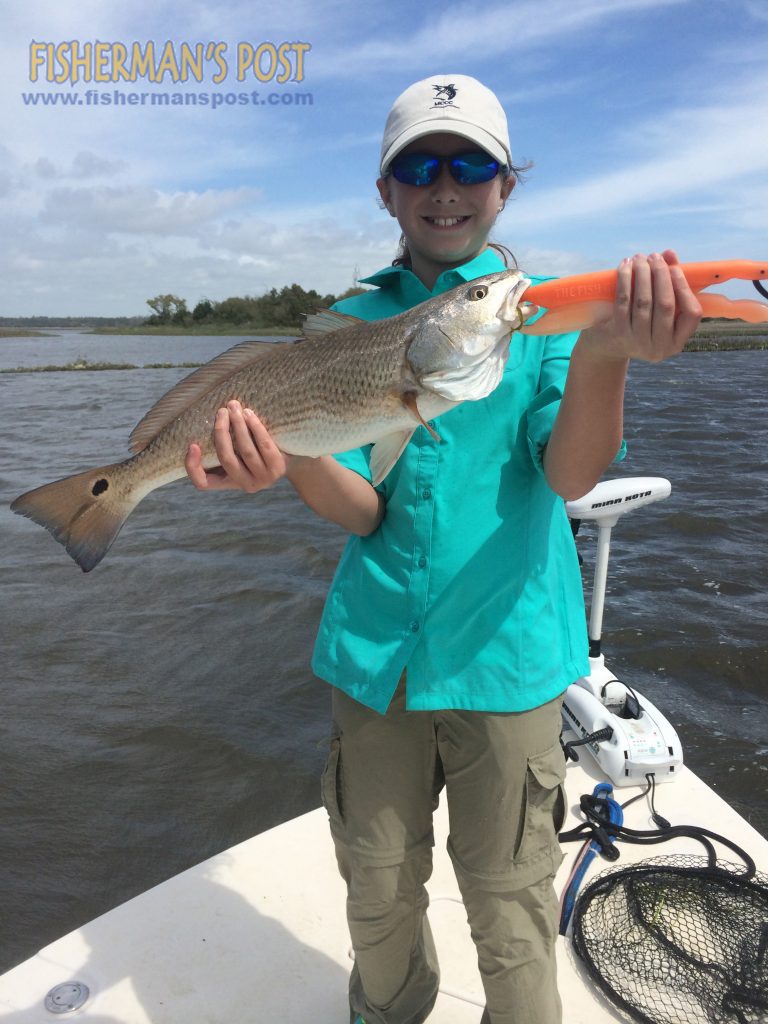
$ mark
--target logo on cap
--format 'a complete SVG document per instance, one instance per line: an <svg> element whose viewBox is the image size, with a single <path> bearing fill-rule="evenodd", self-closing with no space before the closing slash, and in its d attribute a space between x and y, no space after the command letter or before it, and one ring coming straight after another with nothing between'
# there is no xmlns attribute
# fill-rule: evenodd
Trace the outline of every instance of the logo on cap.
<svg viewBox="0 0 768 1024"><path fill-rule="evenodd" d="M452 84L434 85L432 87L435 91L433 107L454 106L453 101L457 93L456 85Z"/></svg>

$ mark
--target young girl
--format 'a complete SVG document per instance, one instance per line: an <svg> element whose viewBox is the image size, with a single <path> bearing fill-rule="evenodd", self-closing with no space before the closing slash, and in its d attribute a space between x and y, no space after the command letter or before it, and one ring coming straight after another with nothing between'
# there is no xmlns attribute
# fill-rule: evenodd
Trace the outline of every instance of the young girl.
<svg viewBox="0 0 768 1024"><path fill-rule="evenodd" d="M512 337L503 383L486 400L464 404L434 422L441 441L419 427L394 469L377 489L370 483L366 449L312 460L282 454L253 412L234 403L219 411L215 430L221 469L205 473L197 446L190 447L187 470L196 487L259 491L286 475L308 506L351 532L326 604L313 659L315 673L333 684L334 731L322 787L340 869L348 887L348 921L356 955L350 983L350 1020L367 1024L416 1024L427 1019L437 995L438 969L428 922L424 884L431 873L432 812L444 787L450 816L449 849L468 915L486 995L483 1024L557 1024L562 1017L555 979L556 902L551 881L562 857L556 839L563 819L564 760L559 745L561 695L569 683L588 671L581 579L562 500L583 496L621 450L624 379L630 357L658 361L679 352L698 324L701 311L671 252L623 260L611 318L577 335ZM505 115L495 95L471 77L439 74L412 85L396 100L385 125L378 189L384 205L403 230L402 257L365 281L377 288L339 303L338 309L370 321L391 316L467 281L505 268L488 235L516 183Z"/></svg>

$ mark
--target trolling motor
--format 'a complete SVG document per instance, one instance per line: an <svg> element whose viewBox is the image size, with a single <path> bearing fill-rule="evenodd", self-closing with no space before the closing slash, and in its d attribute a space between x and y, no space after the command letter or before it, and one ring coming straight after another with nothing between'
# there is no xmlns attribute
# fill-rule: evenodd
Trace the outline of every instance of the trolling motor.
<svg viewBox="0 0 768 1024"><path fill-rule="evenodd" d="M646 698L609 671L601 651L601 638L611 534L620 517L628 512L669 496L672 486L666 479L657 477L636 477L601 482L581 499L566 502L566 510L576 534L581 521L596 521L598 528L597 552L588 632L590 673L567 687L562 711L563 725L577 737L564 745L567 758L578 761L576 747L585 746L615 786L643 785L651 772L657 782L673 780L683 764L682 748L675 729L660 711Z"/></svg>

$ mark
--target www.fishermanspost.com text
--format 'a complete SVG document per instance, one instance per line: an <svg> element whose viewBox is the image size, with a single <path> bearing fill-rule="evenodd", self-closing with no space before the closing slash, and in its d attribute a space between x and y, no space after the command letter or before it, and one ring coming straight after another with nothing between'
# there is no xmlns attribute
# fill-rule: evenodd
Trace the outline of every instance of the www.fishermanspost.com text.
<svg viewBox="0 0 768 1024"><path fill-rule="evenodd" d="M200 106L213 110L236 106L307 107L314 105L314 95L310 92L286 91L265 93L257 90L235 92L207 91L161 92L125 92L117 89L109 90L88 89L82 91L70 90L21 92L22 103L27 106L128 107L165 107Z"/></svg>

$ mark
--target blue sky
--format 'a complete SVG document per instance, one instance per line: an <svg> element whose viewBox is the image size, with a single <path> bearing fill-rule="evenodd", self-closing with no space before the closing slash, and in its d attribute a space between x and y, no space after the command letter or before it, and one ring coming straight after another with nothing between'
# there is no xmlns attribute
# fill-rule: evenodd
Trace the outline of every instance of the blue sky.
<svg viewBox="0 0 768 1024"><path fill-rule="evenodd" d="M682 259L765 258L768 247L768 63L768 3L764 0L509 0L480 6L463 2L362 4L351 0L306 0L210 2L81 0L78 6L31 0L6 7L0 50L0 315L142 315L147 297L171 291L189 302L252 294L293 282L336 294L393 259L398 227L376 204L375 180L381 129L392 99L411 82L433 73L474 74L497 92L508 113L514 155L535 164L494 231L529 272L562 274L613 266L625 255L674 246ZM30 81L31 42L142 44L222 43L227 72L220 82L186 82L48 83L42 63L37 83ZM235 78L238 43L307 43L301 83ZM151 107L84 102L89 87L103 93L206 92L209 105ZM83 104L25 105L22 92L77 93ZM212 94L236 96L254 92L279 102L210 105ZM754 294L747 286L734 286L729 295ZM311 94L312 104L297 102L297 93Z"/></svg>

